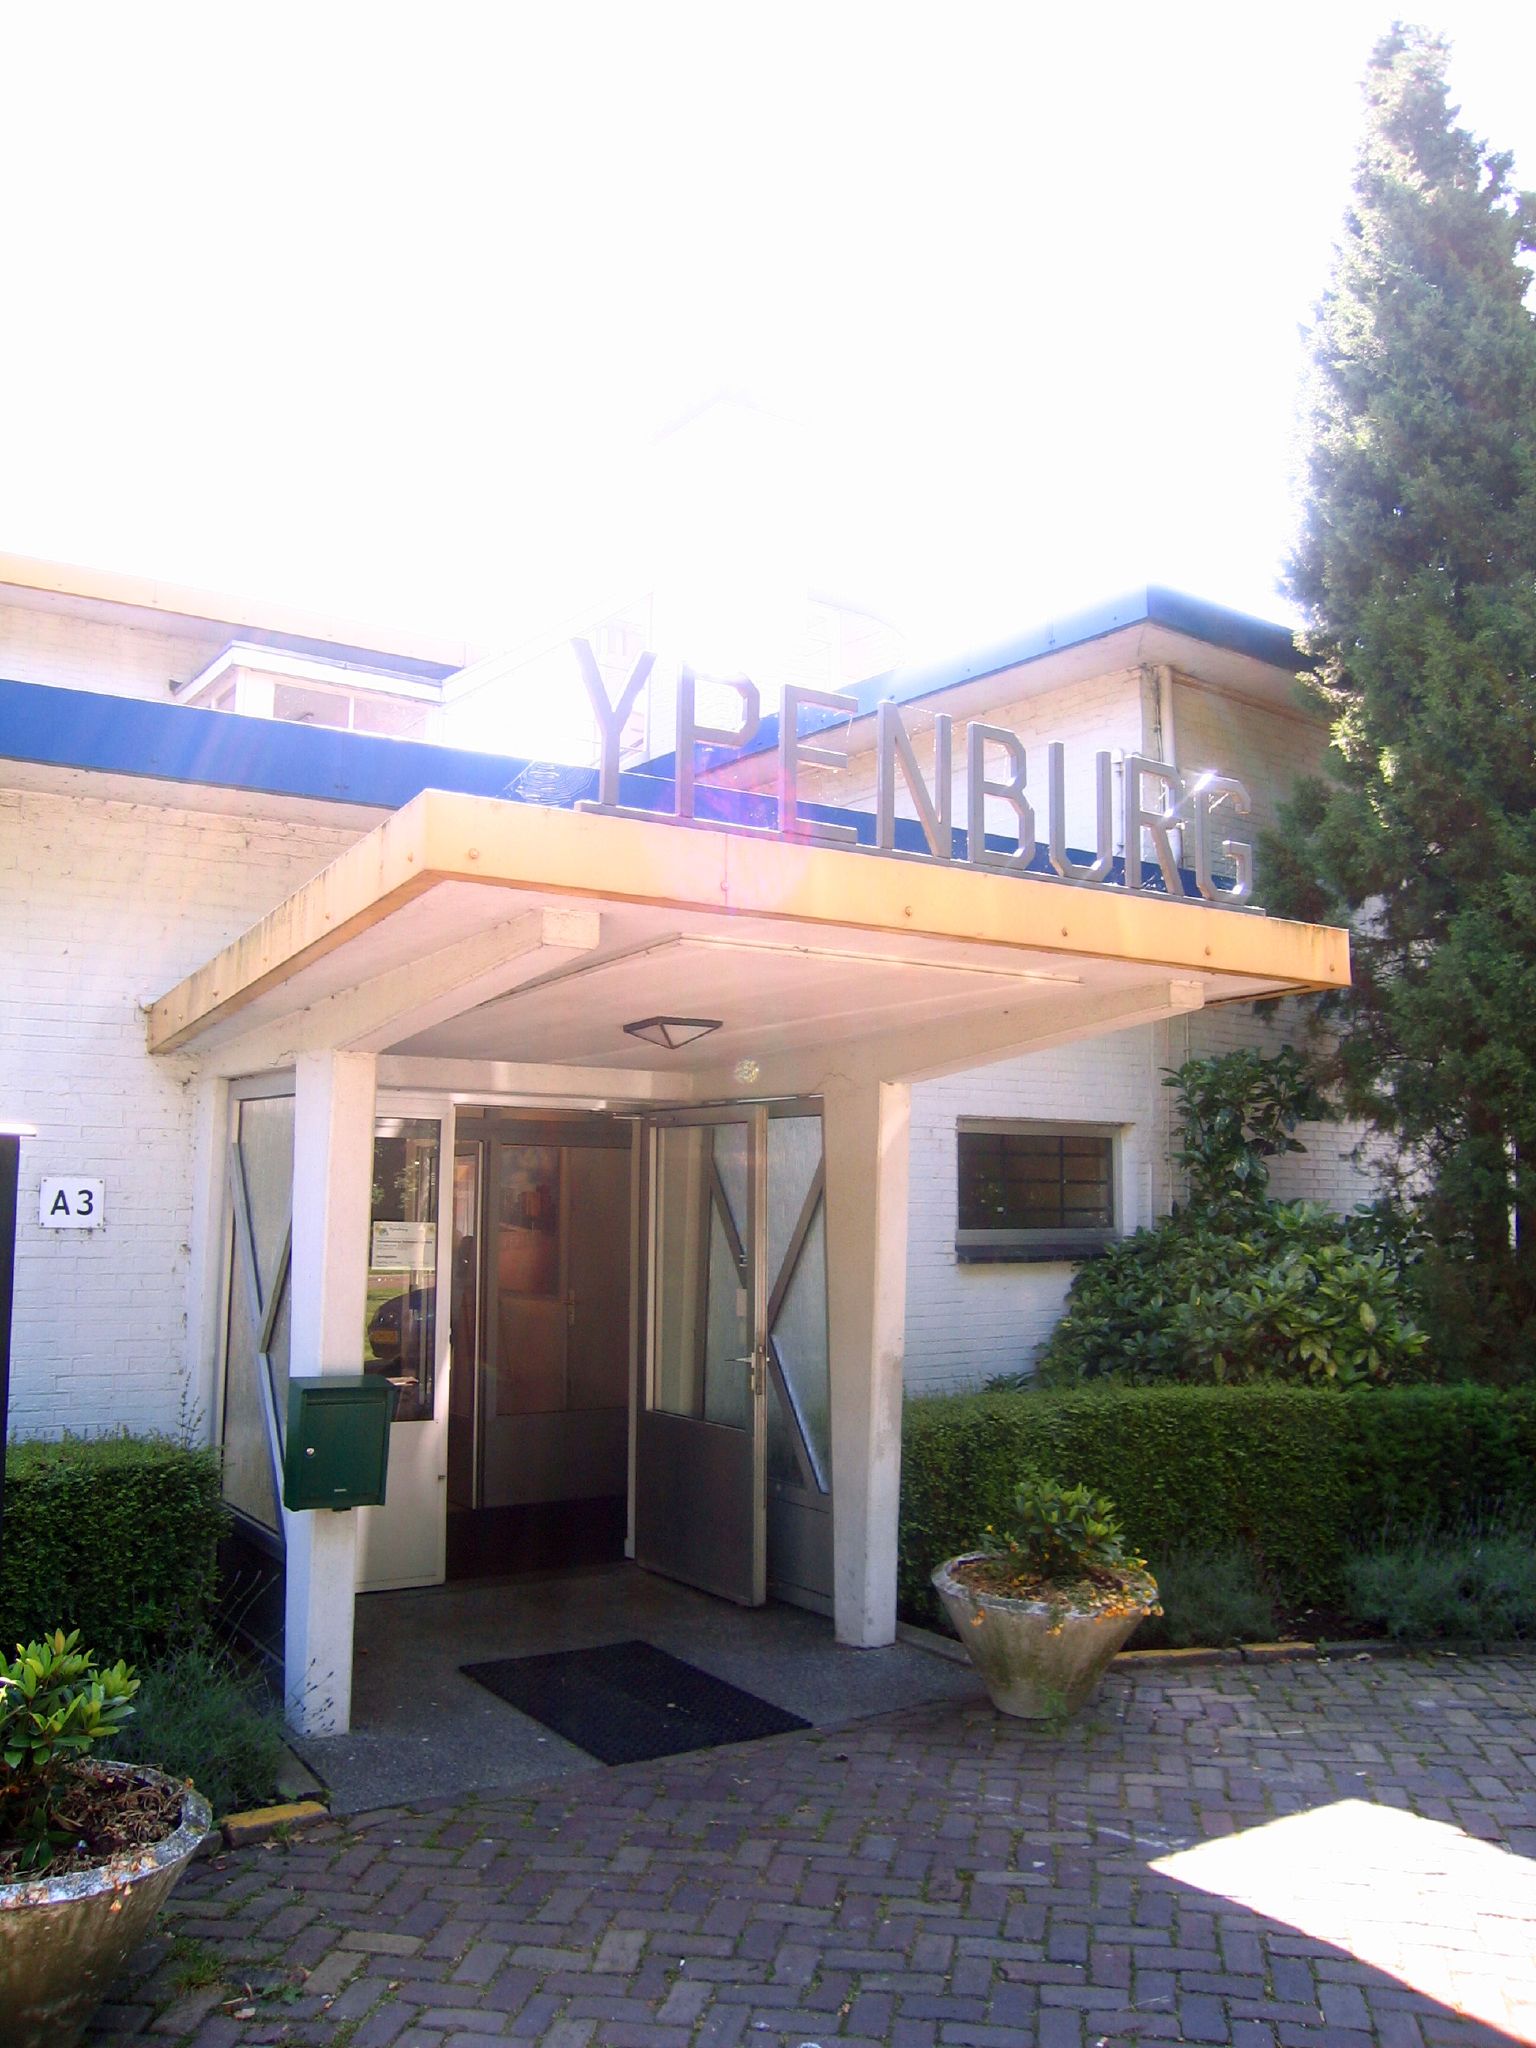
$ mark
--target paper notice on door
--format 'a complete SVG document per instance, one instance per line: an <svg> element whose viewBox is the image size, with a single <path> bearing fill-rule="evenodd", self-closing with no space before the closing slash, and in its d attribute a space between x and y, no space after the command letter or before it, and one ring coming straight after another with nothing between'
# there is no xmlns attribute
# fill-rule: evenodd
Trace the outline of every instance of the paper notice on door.
<svg viewBox="0 0 1536 2048"><path fill-rule="evenodd" d="M372 1226L370 1265L373 1271L431 1272L436 1266L436 1225L423 1222L376 1221Z"/></svg>

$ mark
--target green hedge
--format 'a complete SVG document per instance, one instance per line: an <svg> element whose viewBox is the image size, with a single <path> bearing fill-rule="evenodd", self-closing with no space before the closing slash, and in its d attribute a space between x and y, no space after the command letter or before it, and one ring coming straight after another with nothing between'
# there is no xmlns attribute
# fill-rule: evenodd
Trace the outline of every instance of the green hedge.
<svg viewBox="0 0 1536 2048"><path fill-rule="evenodd" d="M911 1400L905 1409L898 1596L907 1618L932 1622L938 1612L927 1581L934 1564L973 1545L985 1523L1006 1526L1016 1477L1026 1465L1111 1494L1129 1538L1156 1570L1159 1552L1245 1545L1261 1559L1287 1603L1330 1602L1341 1597L1346 1550L1378 1536L1384 1524L1439 1523L1500 1507L1536 1512L1536 1390L1505 1392L1478 1386L1430 1386L1354 1394L1264 1384L1235 1387L1178 1386L1009 1391Z"/></svg>
<svg viewBox="0 0 1536 2048"><path fill-rule="evenodd" d="M211 1611L216 1579L215 1549L225 1521L216 1453L165 1439L123 1437L15 1443L6 1451L4 1512L0 1554L0 1643L9 1646L57 1627L80 1628L84 1642L105 1662L122 1657L141 1662L205 1620Z"/></svg>

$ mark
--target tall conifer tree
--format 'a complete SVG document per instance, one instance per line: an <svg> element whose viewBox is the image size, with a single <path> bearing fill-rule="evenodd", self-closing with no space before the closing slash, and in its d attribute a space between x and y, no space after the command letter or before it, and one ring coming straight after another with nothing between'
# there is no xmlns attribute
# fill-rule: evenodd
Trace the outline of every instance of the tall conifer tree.
<svg viewBox="0 0 1536 2048"><path fill-rule="evenodd" d="M1350 1107L1390 1133L1417 1168L1446 1275L1491 1342L1536 1363L1536 332L1521 253L1536 246L1536 196L1511 187L1512 160L1472 138L1448 103L1445 41L1399 24L1376 46L1366 82L1366 132L1335 270L1313 327L1305 519L1288 586L1306 616L1315 690L1333 719L1329 780L1302 785L1271 854L1272 901L1290 912L1354 925L1355 988L1340 1010L1339 1070Z"/></svg>

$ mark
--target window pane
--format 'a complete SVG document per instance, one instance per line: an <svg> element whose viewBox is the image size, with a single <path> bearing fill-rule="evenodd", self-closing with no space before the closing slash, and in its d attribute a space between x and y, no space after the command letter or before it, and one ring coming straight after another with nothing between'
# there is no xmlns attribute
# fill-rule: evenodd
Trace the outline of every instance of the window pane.
<svg viewBox="0 0 1536 2048"><path fill-rule="evenodd" d="M274 690L273 715L276 720L345 729L349 726L349 704L344 695L288 684L277 684Z"/></svg>
<svg viewBox="0 0 1536 2048"><path fill-rule="evenodd" d="M1113 1226L1112 1139L1107 1133L973 1132L962 1129L958 1135L958 1220L961 1231L1054 1232L1107 1229Z"/></svg>
<svg viewBox="0 0 1536 2048"><path fill-rule="evenodd" d="M409 699L374 698L358 695L352 699L352 724L355 731L399 737L422 738L426 734L428 711L425 705Z"/></svg>

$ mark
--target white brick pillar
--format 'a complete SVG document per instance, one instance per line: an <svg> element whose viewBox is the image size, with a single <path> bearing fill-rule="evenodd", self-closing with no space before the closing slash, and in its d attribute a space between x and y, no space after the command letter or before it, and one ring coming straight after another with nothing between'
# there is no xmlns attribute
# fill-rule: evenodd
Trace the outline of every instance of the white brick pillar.
<svg viewBox="0 0 1536 2048"><path fill-rule="evenodd" d="M839 1642L866 1647L890 1644L896 1636L896 1572L905 1304L910 1089L905 1083L829 1080L823 1091L826 1188L835 1630Z"/></svg>
<svg viewBox="0 0 1536 2048"><path fill-rule="evenodd" d="M370 1055L316 1051L296 1060L290 1370L294 1376L362 1371L375 1110L375 1059ZM350 1722L357 1542L357 1512L320 1510L286 1514L285 1689L287 1719L299 1733L345 1733Z"/></svg>

